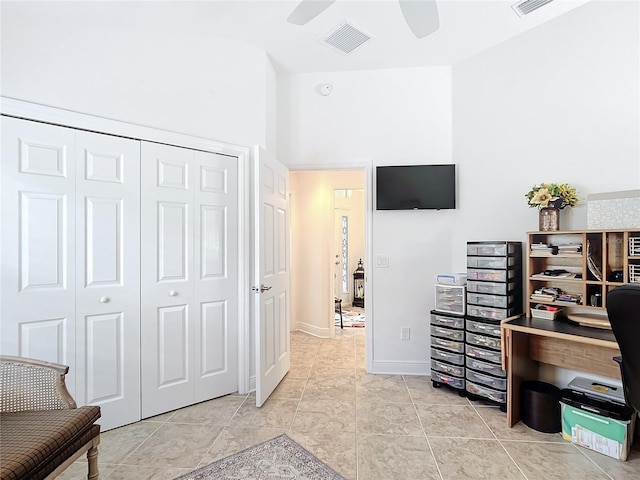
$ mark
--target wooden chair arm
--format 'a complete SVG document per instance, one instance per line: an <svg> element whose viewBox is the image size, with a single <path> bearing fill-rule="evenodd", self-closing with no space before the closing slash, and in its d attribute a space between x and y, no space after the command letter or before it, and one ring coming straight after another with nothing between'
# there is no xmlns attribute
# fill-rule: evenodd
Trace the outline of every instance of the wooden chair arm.
<svg viewBox="0 0 640 480"><path fill-rule="evenodd" d="M29 358L1 355L0 360L0 412L15 412L29 410L43 410L76 408L76 403L68 391L65 384L65 376L68 371L68 366Z"/></svg>

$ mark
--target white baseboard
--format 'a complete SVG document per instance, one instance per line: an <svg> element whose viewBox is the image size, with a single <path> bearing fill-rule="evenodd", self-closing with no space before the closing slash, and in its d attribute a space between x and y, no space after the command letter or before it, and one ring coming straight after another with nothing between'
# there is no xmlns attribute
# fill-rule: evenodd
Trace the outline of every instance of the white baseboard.
<svg viewBox="0 0 640 480"><path fill-rule="evenodd" d="M253 376L251 376L249 382L249 393L254 392L256 389L256 379L255 375Z"/></svg>
<svg viewBox="0 0 640 480"><path fill-rule="evenodd" d="M331 334L331 330L328 328L323 328L313 325L302 322L297 322L297 330L307 334L321 338L330 338ZM331 328L334 328L333 324Z"/></svg>
<svg viewBox="0 0 640 480"><path fill-rule="evenodd" d="M404 362L400 361L377 361L373 360L373 371L368 373L379 374L410 375L430 375L430 361L413 362L409 361Z"/></svg>

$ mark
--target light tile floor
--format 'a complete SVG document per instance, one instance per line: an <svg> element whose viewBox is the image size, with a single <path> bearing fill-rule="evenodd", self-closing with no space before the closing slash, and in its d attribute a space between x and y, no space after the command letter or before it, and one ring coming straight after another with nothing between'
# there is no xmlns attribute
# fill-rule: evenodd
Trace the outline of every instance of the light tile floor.
<svg viewBox="0 0 640 480"><path fill-rule="evenodd" d="M507 429L505 414L495 407L472 401L444 388L434 389L428 377L366 374L364 368L364 331L360 329L339 330L335 339L320 339L297 332L292 333L292 368L264 407L255 408L255 395L231 395L185 408L102 433L99 460L101 479L170 479L285 432L348 479L367 480L441 480L474 479L503 480L593 480L604 479L625 480L640 479L640 447L637 441L628 462L621 462L565 442L560 435L539 433L521 424ZM62 480L86 478L86 460L80 460L63 474Z"/></svg>

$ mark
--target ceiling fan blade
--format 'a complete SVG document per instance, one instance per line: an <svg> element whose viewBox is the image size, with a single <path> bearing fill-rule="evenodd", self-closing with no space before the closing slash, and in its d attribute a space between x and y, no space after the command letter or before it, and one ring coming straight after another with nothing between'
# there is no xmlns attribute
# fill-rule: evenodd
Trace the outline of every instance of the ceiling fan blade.
<svg viewBox="0 0 640 480"><path fill-rule="evenodd" d="M303 25L305 24L317 16L329 7L336 0L302 0L286 20L289 22L298 25Z"/></svg>
<svg viewBox="0 0 640 480"><path fill-rule="evenodd" d="M407 24L416 37L420 39L425 37L439 29L439 17L437 5L434 0L399 0L400 7Z"/></svg>

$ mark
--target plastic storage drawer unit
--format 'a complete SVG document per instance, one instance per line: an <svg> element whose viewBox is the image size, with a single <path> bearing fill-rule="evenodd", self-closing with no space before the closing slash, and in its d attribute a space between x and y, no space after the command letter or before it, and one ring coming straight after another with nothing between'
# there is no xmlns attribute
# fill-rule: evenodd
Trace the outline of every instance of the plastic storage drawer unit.
<svg viewBox="0 0 640 480"><path fill-rule="evenodd" d="M442 315L432 314L431 317L431 325L435 325L443 327L447 327L457 329L464 329L464 317L455 317Z"/></svg>
<svg viewBox="0 0 640 480"><path fill-rule="evenodd" d="M431 348L431 355L432 359L436 359L451 363L451 364L463 366L465 363L465 355L461 353L453 353L441 350L436 348Z"/></svg>
<svg viewBox="0 0 640 480"><path fill-rule="evenodd" d="M483 334L484 335L494 336L500 338L501 334L501 328L499 323L487 323L466 319L466 330L467 332Z"/></svg>
<svg viewBox="0 0 640 480"><path fill-rule="evenodd" d="M514 290L516 286L516 282L500 282L478 281L469 281L467 284L467 291L477 293L497 295L505 295L509 293Z"/></svg>
<svg viewBox="0 0 640 480"><path fill-rule="evenodd" d="M452 341L439 338L433 336L431 340L433 346L448 350L453 352L460 353L464 352L465 345L463 341Z"/></svg>
<svg viewBox="0 0 640 480"><path fill-rule="evenodd" d="M432 360L431 365L432 369L443 373L459 377L463 377L465 372L465 367L458 365L453 365L433 359Z"/></svg>
<svg viewBox="0 0 640 480"><path fill-rule="evenodd" d="M467 391L475 395L481 396L489 399L495 402L501 403L505 403L507 394L506 391L504 392L499 391L477 384L467 381L466 384Z"/></svg>
<svg viewBox="0 0 640 480"><path fill-rule="evenodd" d="M485 375L475 372L472 370L466 370L466 376L467 380L476 383L498 390L505 390L507 382L506 378L498 378L487 375Z"/></svg>
<svg viewBox="0 0 640 480"><path fill-rule="evenodd" d="M496 364L482 361L475 358L467 357L466 360L466 367L470 368L477 371L499 377L506 378L506 372L502 370L501 365Z"/></svg>
<svg viewBox="0 0 640 480"><path fill-rule="evenodd" d="M484 348L499 349L501 348L501 339L484 335L475 334L468 332L466 334L466 340L467 344L472 345L479 346Z"/></svg>
<svg viewBox="0 0 640 480"><path fill-rule="evenodd" d="M505 309L489 307L485 307L473 305L469 305L468 315L471 316L496 320L502 320L514 315L516 311L514 308L505 308Z"/></svg>
<svg viewBox="0 0 640 480"><path fill-rule="evenodd" d="M465 313L466 297L466 286L459 286L443 285L435 284L435 310L441 312L461 315Z"/></svg>
<svg viewBox="0 0 640 480"><path fill-rule="evenodd" d="M471 269L471 268L467 270L468 278L471 280L482 280L500 282L504 282L511 279L515 277L515 273L513 270L477 269Z"/></svg>
<svg viewBox="0 0 640 480"><path fill-rule="evenodd" d="M481 348L476 347L471 345L467 345L465 349L466 355L475 358L482 360L499 364L501 363L501 352L489 350Z"/></svg>
<svg viewBox="0 0 640 480"><path fill-rule="evenodd" d="M501 242L497 243L483 242L467 242L467 255L496 256L502 256L516 253L516 248L515 244Z"/></svg>
<svg viewBox="0 0 640 480"><path fill-rule="evenodd" d="M513 295L509 296L504 296L484 294L479 294L467 292L467 303L482 306L505 308L509 306L513 302L515 298Z"/></svg>
<svg viewBox="0 0 640 480"><path fill-rule="evenodd" d="M431 326L430 332L432 336L438 337L451 340L458 341L464 341L464 330L457 330L451 329L435 326Z"/></svg>
<svg viewBox="0 0 640 480"><path fill-rule="evenodd" d="M433 382L435 382L449 385L457 389L465 389L465 382L464 378L460 378L450 375L440 373L432 370L431 374L431 378Z"/></svg>
<svg viewBox="0 0 640 480"><path fill-rule="evenodd" d="M515 257L473 257L469 256L471 257L467 257L467 267L483 268L487 268L504 269L515 264Z"/></svg>

